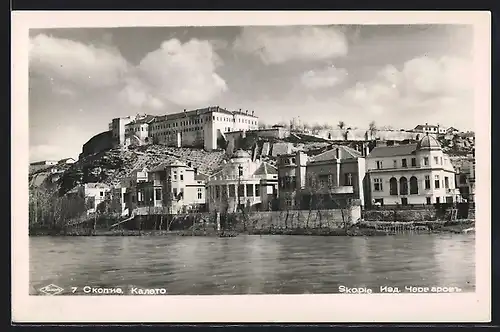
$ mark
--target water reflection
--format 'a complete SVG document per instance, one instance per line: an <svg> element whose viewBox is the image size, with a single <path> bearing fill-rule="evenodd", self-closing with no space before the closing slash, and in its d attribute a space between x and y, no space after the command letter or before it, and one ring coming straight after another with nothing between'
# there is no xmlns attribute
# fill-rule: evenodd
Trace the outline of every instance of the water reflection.
<svg viewBox="0 0 500 332"><path fill-rule="evenodd" d="M472 235L438 235L375 237L250 236L240 236L232 238L182 237L87 237L58 238L40 237L30 238L30 284L31 294L38 294L37 289L52 283L67 289L73 286L132 287L165 287L170 294L237 294L328 293L337 292L339 285L354 287L364 286L377 288L382 285L403 287L407 285L440 286L456 286L468 291L474 291L475 278L474 247L475 239Z"/></svg>

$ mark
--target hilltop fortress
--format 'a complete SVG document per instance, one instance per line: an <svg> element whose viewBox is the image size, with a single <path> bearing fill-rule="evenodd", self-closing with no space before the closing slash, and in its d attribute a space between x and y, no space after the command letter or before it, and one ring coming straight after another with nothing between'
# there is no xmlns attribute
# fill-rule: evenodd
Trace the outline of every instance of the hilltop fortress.
<svg viewBox="0 0 500 332"><path fill-rule="evenodd" d="M83 147L82 156L100 152L112 148L118 147L139 146L147 144L161 144L173 147L185 147L202 148L208 151L223 148L227 143L226 133L238 131L249 131L258 129L258 120L253 111L243 110L232 111L216 106L165 115L155 116L146 114L112 119L108 131L95 135Z"/></svg>

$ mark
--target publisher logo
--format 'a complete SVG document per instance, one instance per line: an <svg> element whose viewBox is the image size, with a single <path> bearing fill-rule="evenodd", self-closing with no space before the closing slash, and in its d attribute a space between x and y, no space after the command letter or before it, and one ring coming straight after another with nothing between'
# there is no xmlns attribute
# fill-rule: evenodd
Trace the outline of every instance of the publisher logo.
<svg viewBox="0 0 500 332"><path fill-rule="evenodd" d="M46 295L56 295L62 292L64 289L56 285L52 284L50 284L38 290L41 292Z"/></svg>

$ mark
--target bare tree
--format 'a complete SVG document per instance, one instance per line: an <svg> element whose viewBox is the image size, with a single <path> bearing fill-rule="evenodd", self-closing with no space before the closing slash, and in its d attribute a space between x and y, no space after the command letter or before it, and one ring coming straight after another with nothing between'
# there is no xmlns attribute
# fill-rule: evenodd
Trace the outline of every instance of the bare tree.
<svg viewBox="0 0 500 332"><path fill-rule="evenodd" d="M376 133L377 129L375 121L371 121L369 124L369 129L370 137L372 140L375 133Z"/></svg>
<svg viewBox="0 0 500 332"><path fill-rule="evenodd" d="M339 121L337 125L338 128L342 130L346 127L346 125L344 121Z"/></svg>

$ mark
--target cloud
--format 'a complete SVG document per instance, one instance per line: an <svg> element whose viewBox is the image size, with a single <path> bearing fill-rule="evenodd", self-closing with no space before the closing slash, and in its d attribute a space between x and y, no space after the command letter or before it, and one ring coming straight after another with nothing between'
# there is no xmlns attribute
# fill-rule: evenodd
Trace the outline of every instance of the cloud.
<svg viewBox="0 0 500 332"><path fill-rule="evenodd" d="M358 83L353 87L345 91L342 101L351 106L356 106L361 109L370 111L378 115L385 114L389 115L398 112L409 112L408 116L418 114L423 115L441 112L451 115L453 107L465 108L470 106L472 102L473 82L472 62L467 59L447 56L436 58L424 56L412 59L404 63L400 70L390 64L378 71L372 80Z"/></svg>
<svg viewBox="0 0 500 332"><path fill-rule="evenodd" d="M316 89L332 87L343 82L348 74L347 70L342 68L338 69L332 66L330 66L325 68L317 70L310 70L302 74L301 78L301 82L306 88L311 89Z"/></svg>
<svg viewBox="0 0 500 332"><path fill-rule="evenodd" d="M193 39L183 44L178 39L172 39L162 43L160 48L147 54L141 61L137 69L138 78L149 93L159 99L168 101L178 105L191 106L202 104L216 97L228 89L226 82L214 70L223 63L214 51L211 42Z"/></svg>
<svg viewBox="0 0 500 332"><path fill-rule="evenodd" d="M173 38L163 42L160 48L145 55L137 66L133 66L116 50L108 47L89 45L76 41L40 34L30 39L30 72L32 78L43 79L49 84L44 84L55 94L84 98L93 98L92 91L105 91L109 94L110 106L118 101L132 108L146 108L150 110L160 110L168 103L183 106L195 106L206 103L228 89L226 82L214 70L223 63L214 51L214 47L221 48L223 44L216 40L204 41L193 39L185 43Z"/></svg>
<svg viewBox="0 0 500 332"><path fill-rule="evenodd" d="M30 71L40 75L64 84L70 84L82 87L86 87L97 88L105 86L112 86L118 84L122 78L127 72L129 66L126 60L115 50L102 47L97 47L66 39L56 38L44 34L40 34L30 39L30 50L29 55Z"/></svg>
<svg viewBox="0 0 500 332"><path fill-rule="evenodd" d="M338 29L331 27L291 26L275 27L244 27L241 34L233 43L233 50L240 52L258 55L264 64L279 64L294 60L301 61L308 61L323 60L346 55L348 48L347 41L344 33Z"/></svg>

